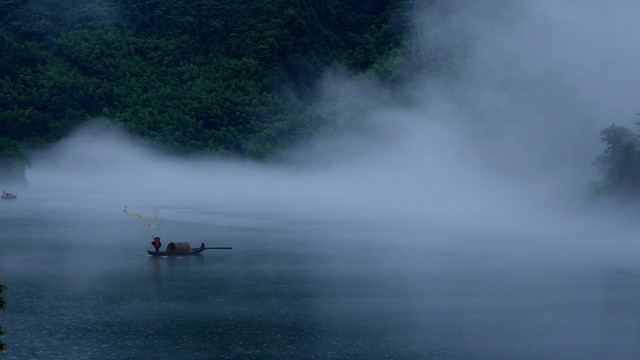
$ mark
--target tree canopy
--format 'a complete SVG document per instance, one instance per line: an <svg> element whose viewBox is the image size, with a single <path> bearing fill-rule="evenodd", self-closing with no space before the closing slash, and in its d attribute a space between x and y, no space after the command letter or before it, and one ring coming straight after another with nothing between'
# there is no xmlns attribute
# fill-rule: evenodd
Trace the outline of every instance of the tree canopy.
<svg viewBox="0 0 640 360"><path fill-rule="evenodd" d="M309 116L316 84L321 75L332 66L341 65L356 74L373 74L391 81L400 74L387 64L402 46L406 35L401 14L406 14L411 2L403 0L371 0L365 1L331 0L320 2L308 0L270 0L244 1L216 0L143 0L83 1L41 0L30 2L7 0L0 5L0 119L0 136L30 147L57 141L86 120L97 117L109 118L151 143L163 145L180 152L199 151L255 157L263 157L310 135L322 127L317 117Z"/></svg>

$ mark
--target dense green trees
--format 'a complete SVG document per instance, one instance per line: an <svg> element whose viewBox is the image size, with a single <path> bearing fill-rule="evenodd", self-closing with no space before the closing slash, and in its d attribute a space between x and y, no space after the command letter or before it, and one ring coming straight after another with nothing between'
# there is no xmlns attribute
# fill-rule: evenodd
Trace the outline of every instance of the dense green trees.
<svg viewBox="0 0 640 360"><path fill-rule="evenodd" d="M28 146L36 146L58 140L78 125L94 117L105 117L149 141L184 152L199 151L257 157L266 156L312 134L322 127L322 119L308 114L318 104L314 102L315 85L322 74L332 66L339 65L356 74L372 74L392 82L400 75L393 66L385 65L396 59L405 37L401 13L405 15L410 2L403 0L370 0L366 1L260 0L250 2L225 0L116 0L107 3L99 0L78 1L44 0L33 2L6 0L0 6L0 136Z"/></svg>

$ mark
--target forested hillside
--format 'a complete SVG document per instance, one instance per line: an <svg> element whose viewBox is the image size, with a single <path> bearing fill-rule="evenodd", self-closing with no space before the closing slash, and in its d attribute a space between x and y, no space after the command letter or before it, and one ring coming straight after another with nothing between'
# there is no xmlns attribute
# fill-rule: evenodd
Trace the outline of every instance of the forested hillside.
<svg viewBox="0 0 640 360"><path fill-rule="evenodd" d="M162 145L179 152L203 152L254 157L263 157L317 132L323 125L323 118L310 110L321 105L314 102L314 85L327 69L340 66L355 76L371 76L392 83L402 76L390 62L396 60L406 38L410 1L400 0L349 1L273 0L240 1L232 0L38 0L34 1L4 0L0 7L0 137L17 142L24 147L34 147L59 140L80 124L92 118L103 117L152 143Z"/></svg>

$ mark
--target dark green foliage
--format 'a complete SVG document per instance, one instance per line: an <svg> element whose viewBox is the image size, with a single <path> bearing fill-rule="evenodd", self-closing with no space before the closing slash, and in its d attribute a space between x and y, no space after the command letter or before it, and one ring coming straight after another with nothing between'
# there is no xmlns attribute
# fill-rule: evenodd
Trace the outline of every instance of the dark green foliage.
<svg viewBox="0 0 640 360"><path fill-rule="evenodd" d="M374 77L391 84L406 76L400 69L405 66L401 49L405 41L410 1L394 0L351 1L347 0L267 0L245 1L222 0L119 0L108 2L97 0L80 1L42 0L28 2L7 0L0 5L0 136L30 147L56 141L87 120L97 117L109 118L150 142L167 146L181 152L197 151L258 157L267 156L318 131L323 123L309 111L318 106L314 101L316 83L327 69L339 64L358 76Z"/></svg>
<svg viewBox="0 0 640 360"><path fill-rule="evenodd" d="M31 160L29 155L19 146L17 142L8 139L0 138L0 183L26 183L25 172L27 167L31 166Z"/></svg>
<svg viewBox="0 0 640 360"><path fill-rule="evenodd" d="M594 164L598 169L602 177L600 182L594 184L595 189L600 192L609 193L615 193L632 194L636 196L640 196L640 142L638 136L628 129L623 127L613 125L601 131L601 139L605 143L606 147L603 153L595 160Z"/></svg>

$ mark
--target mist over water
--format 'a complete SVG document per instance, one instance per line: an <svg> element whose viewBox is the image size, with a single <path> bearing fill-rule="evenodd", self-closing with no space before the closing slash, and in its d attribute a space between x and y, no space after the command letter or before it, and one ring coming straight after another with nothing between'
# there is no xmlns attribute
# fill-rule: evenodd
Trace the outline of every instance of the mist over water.
<svg viewBox="0 0 640 360"><path fill-rule="evenodd" d="M637 209L616 203L596 204L589 200L588 184L598 176L590 164L602 150L598 132L612 123L628 126L637 120L639 86L636 49L640 3L629 1L530 1L508 6L471 6L441 21L439 28L416 29L421 38L447 45L447 37L465 35L470 41L469 57L454 82L418 75L405 89L413 98L412 106L374 106L361 114L373 131L318 139L292 150L301 162L261 163L246 160L174 157L143 145L124 133L93 122L48 150L35 154L27 176L29 186L19 190L19 202L1 204L3 248L11 241L11 256L0 256L6 279L13 273L30 273L34 265L63 275L61 283L128 319L143 304L173 309L214 304L228 306L236 317L193 311L194 316L219 319L234 336L242 337L257 317L266 322L284 303L306 317L301 326L320 358L333 358L325 350L355 355L383 353L392 358L493 358L536 358L622 355L625 359L639 355L637 327L638 238ZM144 253L151 232L159 231L165 241L206 241L209 246L235 246L230 258L205 255L199 263L154 263L153 278L181 285L178 273L190 287L183 298L154 283L153 296L132 286L149 280L137 272L148 270L136 256L111 258L111 252ZM121 213L125 205L142 214L158 208L162 228L152 230ZM351 95L370 99L386 89L354 81L348 84ZM346 85L339 75L328 74L323 87L328 98ZM100 327L111 322L86 302L79 316L96 316L88 321ZM361 339L379 330L387 339L375 346ZM119 290L117 295L90 284L97 278ZM433 17L417 10L415 24L429 24ZM192 284L194 272L216 286ZM257 287L264 298L247 300ZM280 344L284 341L256 335L262 341ZM8 287L27 297L17 282ZM294 334L301 329L285 328L281 334ZM148 324L135 323L149 336ZM225 342L234 343L216 332L216 340ZM74 247L85 247L80 257ZM358 343L371 352L353 348Z"/></svg>
<svg viewBox="0 0 640 360"><path fill-rule="evenodd" d="M330 138L312 139L308 145L294 149L298 163L263 164L249 161L172 157L144 146L125 134L94 122L45 152L34 155L34 165L27 175L30 185L28 192L41 192L58 197L53 206L62 206L67 198L70 205L114 211L126 205L143 210L159 208L166 217L170 208L212 208L221 213L259 214L274 217L286 216L305 221L337 219L392 228L425 231L457 229L470 233L489 233L527 244L533 240L542 244L547 237L579 238L596 247L599 234L614 231L636 233L633 214L614 206L599 208L588 206L588 184L598 177L591 163L602 150L598 131L614 122L623 126L635 121L637 84L629 80L639 75L633 48L636 23L630 13L639 6L631 2L552 2L543 1L488 7L471 5L450 16L437 19L417 8L413 21L415 42L422 40L442 44L444 53L449 42L466 49L467 56L453 81L416 74L416 80L405 87L414 105L372 107L358 114L368 125L368 133L349 132ZM370 100L387 90L372 82L350 82L337 74L328 74L322 87L325 100L337 96L361 97ZM585 240L595 233L596 240Z"/></svg>
<svg viewBox="0 0 640 360"><path fill-rule="evenodd" d="M293 164L266 165L248 161L170 158L143 146L123 134L91 125L34 159L34 167L27 174L31 189L67 193L69 197L91 198L98 208L101 201L150 207L213 205L222 208L240 208L254 212L283 212L298 216L347 218L351 216L406 225L460 224L469 229L481 228L494 231L537 232L573 231L574 226L564 226L574 220L588 196L588 184L598 177L591 163L603 150L598 131L614 122L626 126L636 120L637 105L634 97L640 85L631 80L639 75L634 48L637 25L631 15L640 6L627 0L612 4L598 1L533 1L516 4L470 4L452 15L438 18L417 8L412 25L417 47L422 40L441 45L445 54L449 43L468 50L454 81L418 75L405 91L413 98L413 106L372 107L358 115L369 125L369 133L348 133L329 139L313 139L309 146L292 149L305 165ZM339 75L327 74L322 97L345 96L372 99L387 90L368 82L348 82ZM603 213L603 223L613 220Z"/></svg>

